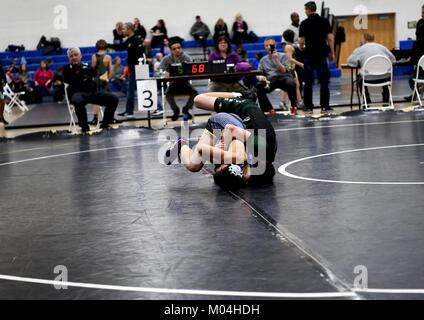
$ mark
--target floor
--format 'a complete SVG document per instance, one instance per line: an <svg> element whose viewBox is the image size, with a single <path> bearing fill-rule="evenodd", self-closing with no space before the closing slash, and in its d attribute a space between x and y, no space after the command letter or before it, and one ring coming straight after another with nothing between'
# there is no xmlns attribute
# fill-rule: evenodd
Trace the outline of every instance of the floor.
<svg viewBox="0 0 424 320"><path fill-rule="evenodd" d="M271 186L227 192L213 183L209 167L193 175L180 166L163 166L157 160L164 143L163 131L136 126L137 122L130 122L119 128L87 136L72 135L63 130L42 130L0 140L0 173L2 184L0 226L0 296L4 299L282 299L286 298L347 299L422 299L424 295L424 227L422 194L424 182L424 112L420 110L351 112L347 108L337 116L317 119L279 114L269 117L276 129L279 146L275 164L279 170ZM195 130L204 127L203 121L198 121L191 129L191 142L196 142Z"/></svg>

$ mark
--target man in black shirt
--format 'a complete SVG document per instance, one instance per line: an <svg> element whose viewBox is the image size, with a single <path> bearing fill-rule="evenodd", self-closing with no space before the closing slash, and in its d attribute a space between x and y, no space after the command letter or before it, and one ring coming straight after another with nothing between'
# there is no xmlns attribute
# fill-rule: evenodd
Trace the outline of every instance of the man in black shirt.
<svg viewBox="0 0 424 320"><path fill-rule="evenodd" d="M120 116L124 116L128 118L133 118L134 116L135 92L136 88L135 65L138 65L139 61L138 60L143 57L144 50L143 43L143 39L135 34L134 29L134 24L128 22L124 24L123 33L127 38L125 42L121 44L108 44L108 47L120 51L127 50L128 55L127 59L127 63L129 68L129 75L127 95L127 99L126 108L125 112L118 114Z"/></svg>
<svg viewBox="0 0 424 320"><path fill-rule="evenodd" d="M334 39L329 21L319 16L316 12L316 3L312 1L305 4L305 12L308 18L301 23L299 30L299 44L301 49L304 50L304 105L305 103L304 113L310 113L313 109L313 100L312 89L315 69L321 86L320 95L320 101L322 112L331 112L332 110L329 105L330 94L329 93L329 82L330 74L327 60L329 53L331 62L335 61L334 46Z"/></svg>
<svg viewBox="0 0 424 320"><path fill-rule="evenodd" d="M2 123L5 125L7 125L8 124L4 118L4 116L3 116L5 104L3 94L3 83L6 83L6 78L3 67L2 66L0 62L0 123Z"/></svg>
<svg viewBox="0 0 424 320"><path fill-rule="evenodd" d="M90 130L87 120L87 112L85 108L86 104L93 104L105 106L104 118L100 128L109 128L109 124L112 123L114 114L116 110L119 100L115 95L105 92L98 92L96 82L94 81L95 73L94 69L86 63L82 63L81 60L82 56L79 48L72 48L68 50L68 56L70 63L64 67L64 82L69 85L67 91L70 102L74 105L79 125L84 134Z"/></svg>

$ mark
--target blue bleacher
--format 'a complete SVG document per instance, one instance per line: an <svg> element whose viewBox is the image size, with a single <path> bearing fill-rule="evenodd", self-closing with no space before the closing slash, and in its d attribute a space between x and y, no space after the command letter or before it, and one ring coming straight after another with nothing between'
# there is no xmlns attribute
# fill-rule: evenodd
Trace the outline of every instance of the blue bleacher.
<svg viewBox="0 0 424 320"><path fill-rule="evenodd" d="M37 70L41 61L46 60L52 61L50 65L51 69L55 71L60 66L62 66L68 63L67 49L62 49L59 54L47 55L43 55L42 50L28 50L16 53L6 52L0 52L0 58L2 61L2 65L5 67L11 64L14 58L18 58L20 60L23 56L26 59L29 71L33 71ZM247 43L243 45L244 49L246 50L249 61L253 61L257 52L262 52L265 56L266 52L264 49L263 44L266 38L272 38L276 40L278 50L281 51L281 35L273 35L271 36L260 36L257 43ZM91 56L96 52L96 48L93 46L88 46L84 47L80 47L82 54L82 61L86 63L91 63ZM116 56L120 56L122 60L122 63L125 67L127 55L126 51L113 51L109 53L113 60ZM199 48L201 47L200 43L194 40L186 40L183 45L185 49L195 48ZM330 67L332 76L340 76L341 72L335 68L335 64ZM209 38L208 43L208 47L213 47L213 40ZM159 51L159 49L153 49L152 53L154 57Z"/></svg>

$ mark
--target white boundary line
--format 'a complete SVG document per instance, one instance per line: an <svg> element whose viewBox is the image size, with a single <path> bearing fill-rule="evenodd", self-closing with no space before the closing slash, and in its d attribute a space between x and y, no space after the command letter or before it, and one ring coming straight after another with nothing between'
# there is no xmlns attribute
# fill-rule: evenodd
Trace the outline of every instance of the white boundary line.
<svg viewBox="0 0 424 320"><path fill-rule="evenodd" d="M303 299L320 298L357 298L357 293L399 294L424 294L424 289L386 289L368 288L364 289L358 288L352 288L350 292L330 292L308 293L294 293L272 292L228 291L210 290L180 289L157 288L109 285L63 281L59 281L43 279L23 277L4 275L0 275L0 280L28 283L65 287L83 288L90 289L115 291L148 293L171 294L196 295L215 296L249 297L256 298L299 298Z"/></svg>
<svg viewBox="0 0 424 320"><path fill-rule="evenodd" d="M398 148L415 147L420 146L424 146L424 144L409 144L407 145L400 145L377 147L367 148L348 150L329 153L312 156L299 159L289 162L279 167L278 171L282 174L288 177L295 179L317 182L345 184L370 185L424 185L424 182L373 182L353 181L331 180L320 179L314 178L304 177L292 174L287 171L288 167L294 164L308 160L324 157L342 154L375 150L380 150Z"/></svg>
<svg viewBox="0 0 424 320"><path fill-rule="evenodd" d="M368 288L366 289L354 288L353 291L360 293L368 293L387 294L420 294L418 295L424 294L424 289L384 289Z"/></svg>
<svg viewBox="0 0 424 320"><path fill-rule="evenodd" d="M404 121L382 122L359 123L355 124L341 124L337 125L319 126L302 127L294 128L289 128L277 129L274 131L279 132L293 131L302 130L309 130L322 129L329 128L350 127L366 126L383 125L398 124L415 123L419 123L424 122L424 120L404 120Z"/></svg>
<svg viewBox="0 0 424 320"><path fill-rule="evenodd" d="M148 293L174 294L195 295L222 296L247 297L266 298L332 298L353 297L357 297L356 293L350 292L306 293L291 293L269 292L230 291L203 290L187 289L178 289L156 288L141 287L121 286L74 282L60 281L32 278L20 277L4 275L0 275L0 280L5 280L19 282L32 283L64 287L65 286L70 287L94 289L117 291L139 292Z"/></svg>
<svg viewBox="0 0 424 320"><path fill-rule="evenodd" d="M71 155L76 155L80 154L96 152L100 151L115 150L120 149L131 148L141 146L155 145L159 143L160 142L154 141L156 142L144 143L137 144L122 146L112 147L93 149L86 150L66 153L51 155L39 157L26 159L15 161L4 163L0 163L0 167L9 165L22 163L35 161L40 160L55 158L68 156Z"/></svg>

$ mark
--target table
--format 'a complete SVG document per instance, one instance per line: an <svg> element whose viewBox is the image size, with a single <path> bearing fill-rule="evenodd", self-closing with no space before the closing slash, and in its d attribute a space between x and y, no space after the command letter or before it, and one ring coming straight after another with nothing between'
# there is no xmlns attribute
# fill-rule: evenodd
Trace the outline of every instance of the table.
<svg viewBox="0 0 424 320"><path fill-rule="evenodd" d="M358 105L360 106L361 105L361 101L359 87L358 80L357 82L358 76L358 71L361 67L347 64L342 64L341 67L343 69L349 69L351 74L351 88L350 105L351 111L353 108L353 99L354 93L356 90L358 101Z"/></svg>
<svg viewBox="0 0 424 320"><path fill-rule="evenodd" d="M155 80L161 83L165 82L174 81L187 81L194 80L211 79L211 78L215 80L233 78L240 78L246 76L254 76L261 75L263 72L256 70L253 71L239 72L220 73L208 74L184 75L182 76L157 77L141 79L137 79L137 81L150 80Z"/></svg>

